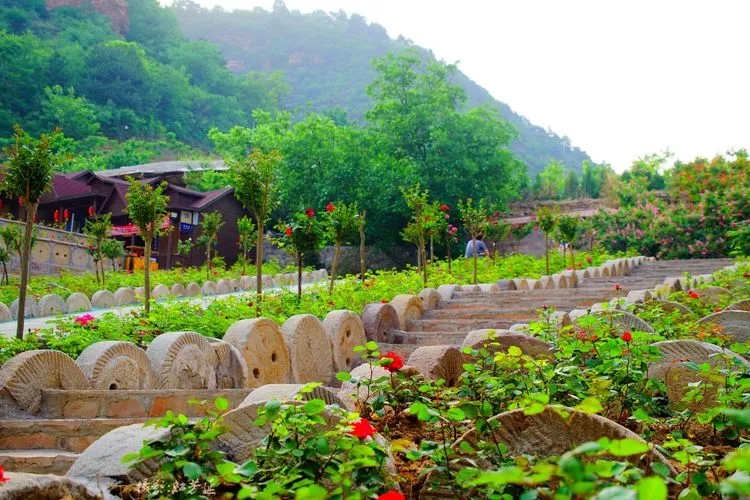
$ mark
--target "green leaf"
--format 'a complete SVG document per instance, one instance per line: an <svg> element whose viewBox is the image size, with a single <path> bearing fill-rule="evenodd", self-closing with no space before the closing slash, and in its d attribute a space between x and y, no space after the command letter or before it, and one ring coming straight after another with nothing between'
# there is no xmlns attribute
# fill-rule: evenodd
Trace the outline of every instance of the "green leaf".
<svg viewBox="0 0 750 500"><path fill-rule="evenodd" d="M513 345L508 348L507 354L512 357L519 357L523 355L523 351L517 346Z"/></svg>
<svg viewBox="0 0 750 500"><path fill-rule="evenodd" d="M638 500L666 500L668 492L668 488L663 477L652 476L641 479L637 484Z"/></svg>
<svg viewBox="0 0 750 500"><path fill-rule="evenodd" d="M633 439L627 438L620 440L613 440L609 446L608 450L612 455L620 457L642 454L648 452L650 449L648 443Z"/></svg>
<svg viewBox="0 0 750 500"><path fill-rule="evenodd" d="M312 500L325 499L328 497L328 493L326 489L318 485L314 484L300 488L296 491L295 496L295 500Z"/></svg>
<svg viewBox="0 0 750 500"><path fill-rule="evenodd" d="M193 462L188 462L183 465L182 471L184 475L188 478L192 480L197 480L201 475L203 471L202 467L198 464Z"/></svg>
<svg viewBox="0 0 750 500"><path fill-rule="evenodd" d="M670 469L664 463L654 461L651 465L652 471L661 476L665 478L670 477L671 473Z"/></svg>
<svg viewBox="0 0 750 500"><path fill-rule="evenodd" d="M636 500L636 493L624 487L620 486L613 486L601 490L593 498L597 500Z"/></svg>
<svg viewBox="0 0 750 500"><path fill-rule="evenodd" d="M303 407L303 412L307 415L314 415L318 414L324 410L326 405L325 401L318 399L314 399L307 402Z"/></svg>
<svg viewBox="0 0 750 500"><path fill-rule="evenodd" d="M466 417L465 416L464 412L459 408L451 408L446 412L445 416L450 420L458 422L462 420Z"/></svg>
<svg viewBox="0 0 750 500"><path fill-rule="evenodd" d="M215 408L220 411L223 412L227 411L229 408L229 401L225 398L221 397L217 397L214 402Z"/></svg>
<svg viewBox="0 0 750 500"><path fill-rule="evenodd" d="M586 397L581 403L575 406L575 408L588 414L597 414L601 412L603 408L601 404L597 398L591 397Z"/></svg>
<svg viewBox="0 0 750 500"><path fill-rule="evenodd" d="M350 380L351 380L352 376L351 373L347 372L338 372L336 375L336 379L342 382L346 382Z"/></svg>

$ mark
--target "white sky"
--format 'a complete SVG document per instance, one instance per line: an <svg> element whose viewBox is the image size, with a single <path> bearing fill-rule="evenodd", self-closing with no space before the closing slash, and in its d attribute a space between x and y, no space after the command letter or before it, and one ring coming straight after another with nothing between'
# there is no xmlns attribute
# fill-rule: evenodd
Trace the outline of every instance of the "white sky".
<svg viewBox="0 0 750 500"><path fill-rule="evenodd" d="M357 13L385 27L392 38L401 35L430 50L441 60L458 63L463 72L532 123L569 137L574 145L587 152L595 162L609 162L618 172L627 168L634 159L650 153L674 152L674 159L689 161L698 156L709 157L742 147L750 148L750 69L748 65L750 0L329 0L285 0L289 10ZM206 7L220 5L227 10L262 7L270 11L274 0L197 0Z"/></svg>

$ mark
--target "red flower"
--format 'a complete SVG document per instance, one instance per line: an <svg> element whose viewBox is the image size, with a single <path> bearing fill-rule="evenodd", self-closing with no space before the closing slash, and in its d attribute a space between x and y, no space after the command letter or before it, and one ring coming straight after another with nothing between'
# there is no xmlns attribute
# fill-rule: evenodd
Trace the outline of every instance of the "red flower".
<svg viewBox="0 0 750 500"><path fill-rule="evenodd" d="M722 312L722 309L720 308L716 308L714 312L716 313L721 312Z"/></svg>
<svg viewBox="0 0 750 500"><path fill-rule="evenodd" d="M701 296L700 295L697 291L693 290L688 291L688 295L690 298L697 299Z"/></svg>
<svg viewBox="0 0 750 500"><path fill-rule="evenodd" d="M381 303L387 304L389 301L386 299L381 299Z"/></svg>
<svg viewBox="0 0 750 500"><path fill-rule="evenodd" d="M214 271L216 270L212 271L212 273L215 277L216 276L218 275L218 271Z"/></svg>
<svg viewBox="0 0 750 500"><path fill-rule="evenodd" d="M619 292L621 291L621 287L619 283L615 284L614 290L615 292Z"/></svg>
<svg viewBox="0 0 750 500"><path fill-rule="evenodd" d="M352 430L347 433L353 436L362 439L373 436L377 431L371 424L367 419L362 418L352 423Z"/></svg>
<svg viewBox="0 0 750 500"><path fill-rule="evenodd" d="M331 202L329 202L326 206L326 212L333 212L335 208L333 203Z"/></svg>
<svg viewBox="0 0 750 500"><path fill-rule="evenodd" d="M3 483L10 480L10 478L4 476L5 471L2 465L0 465L0 483Z"/></svg>
<svg viewBox="0 0 750 500"><path fill-rule="evenodd" d="M621 338L623 341L628 342L632 341L632 336L631 332L627 331L626 331L622 333Z"/></svg>
<svg viewBox="0 0 750 500"><path fill-rule="evenodd" d="M378 500L405 500L406 497L403 493L395 491L389 491L385 493L378 496Z"/></svg>
<svg viewBox="0 0 750 500"><path fill-rule="evenodd" d="M398 371L403 368L404 364L403 358L398 354L394 352L390 351L387 352L378 359L383 360L388 360L387 364L382 364L381 366L388 371L392 373Z"/></svg>
<svg viewBox="0 0 750 500"><path fill-rule="evenodd" d="M291 237L292 235L292 228L289 226L287 226L285 230L285 233L287 237Z"/></svg>
<svg viewBox="0 0 750 500"><path fill-rule="evenodd" d="M442 204L441 206L440 204L440 210L444 211L448 211L450 210L450 206L446 204Z"/></svg>
<svg viewBox="0 0 750 500"><path fill-rule="evenodd" d="M308 218L312 218L315 216L315 212L313 208L309 208L305 210L305 213Z"/></svg>
<svg viewBox="0 0 750 500"><path fill-rule="evenodd" d="M587 263L591 263L592 262L592 258L591 256L587 256L586 259Z"/></svg>

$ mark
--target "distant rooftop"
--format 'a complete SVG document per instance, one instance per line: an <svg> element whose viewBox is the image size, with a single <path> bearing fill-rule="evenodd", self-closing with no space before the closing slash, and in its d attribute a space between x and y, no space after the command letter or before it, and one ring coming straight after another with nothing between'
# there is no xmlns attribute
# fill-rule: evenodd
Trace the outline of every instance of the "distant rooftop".
<svg viewBox="0 0 750 500"><path fill-rule="evenodd" d="M99 171L95 172L99 175L110 177L123 177L128 175L155 176L189 171L210 170L228 170L228 166L221 160L208 161L190 160L176 160L174 161L166 161L130 166L122 167L115 169Z"/></svg>

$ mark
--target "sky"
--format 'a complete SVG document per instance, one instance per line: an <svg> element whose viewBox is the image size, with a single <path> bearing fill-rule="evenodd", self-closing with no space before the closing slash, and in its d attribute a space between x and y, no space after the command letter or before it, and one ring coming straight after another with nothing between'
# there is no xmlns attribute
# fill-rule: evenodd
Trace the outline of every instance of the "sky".
<svg viewBox="0 0 750 500"><path fill-rule="evenodd" d="M620 173L641 156L668 151L673 154L671 160L689 161L698 156L707 158L741 148L750 148L750 69L747 57L747 22L750 17L750 1L739 0L285 0L289 10L356 13L384 27L393 39L400 35L433 52L438 59L457 64L460 70L532 123L570 138L572 144L588 153L596 163L607 162ZM222 6L225 10L263 8L270 11L274 0L196 0L206 7Z"/></svg>

